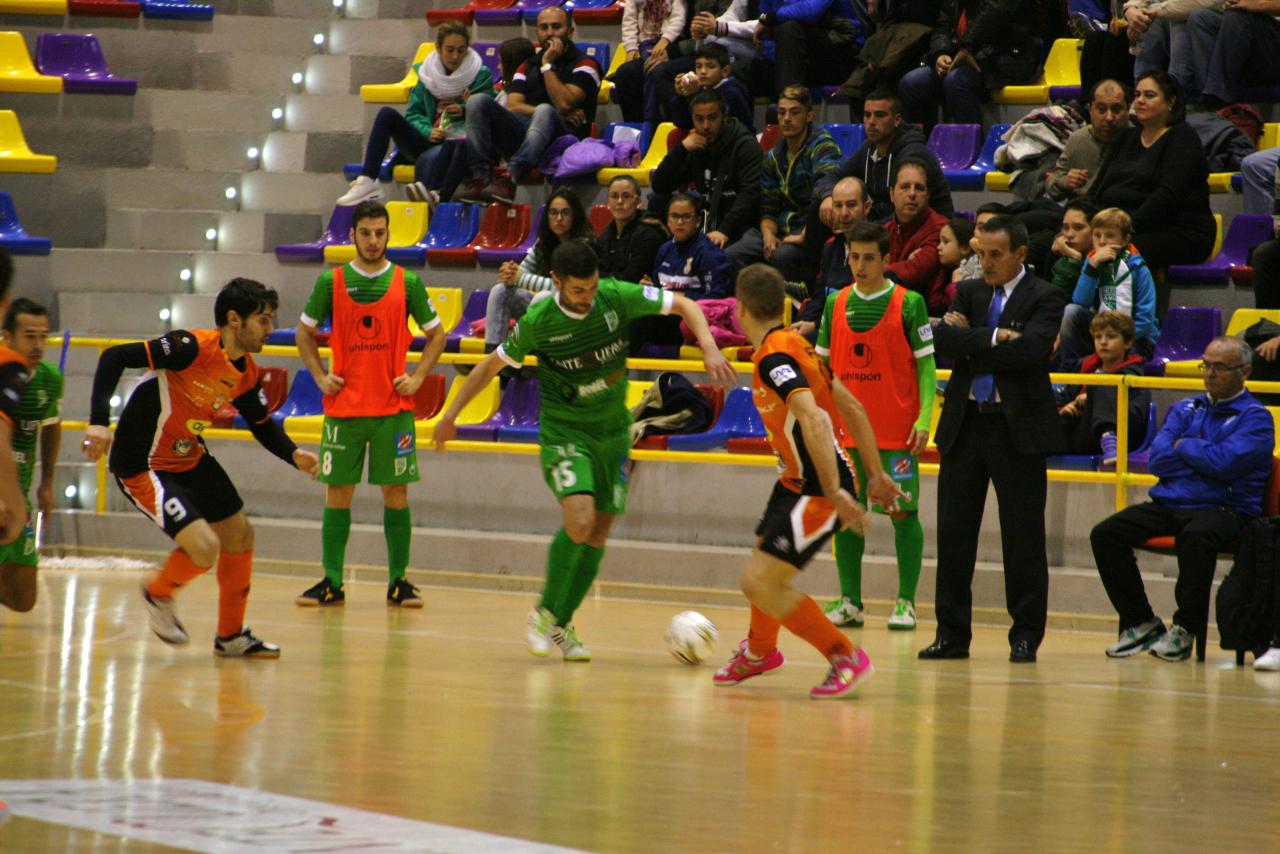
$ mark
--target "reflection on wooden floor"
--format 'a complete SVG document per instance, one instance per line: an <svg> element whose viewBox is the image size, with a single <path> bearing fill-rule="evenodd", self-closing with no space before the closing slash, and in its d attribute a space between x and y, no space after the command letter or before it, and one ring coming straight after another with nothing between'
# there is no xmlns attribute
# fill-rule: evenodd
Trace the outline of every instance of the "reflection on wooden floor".
<svg viewBox="0 0 1280 854"><path fill-rule="evenodd" d="M825 673L814 651L783 633L787 667L735 690L712 688L710 667L689 668L672 661L660 641L666 620L682 606L588 599L577 624L596 661L575 665L529 657L521 642L530 596L429 588L424 612L389 611L380 584L350 584L346 609L302 610L291 603L311 579L257 577L248 616L256 633L283 646L279 662L216 660L211 653L216 590L212 577L195 581L179 605L193 642L186 649L168 649L148 632L134 574L44 572L37 611L0 614L0 778L196 778L547 843L599 851L1104 850L1275 850L1280 746L1280 675L1231 668L1230 654L1215 650L1206 666L1104 658L1105 636L1052 632L1036 665L1010 665L1003 630L979 628L969 662L918 663L914 653L933 633L890 634L879 621L851 634L871 653L878 671L856 700L812 703L806 693ZM15 817L0 828L0 849L8 851L154 851L153 846ZM746 609L702 609L721 629L724 655L744 632Z"/></svg>

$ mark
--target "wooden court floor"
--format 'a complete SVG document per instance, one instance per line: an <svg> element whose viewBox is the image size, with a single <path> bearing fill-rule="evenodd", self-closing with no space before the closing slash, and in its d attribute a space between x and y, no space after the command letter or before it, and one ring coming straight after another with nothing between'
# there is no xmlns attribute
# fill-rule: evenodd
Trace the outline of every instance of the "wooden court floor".
<svg viewBox="0 0 1280 854"><path fill-rule="evenodd" d="M1034 665L1010 665L1003 629L978 629L969 662L917 662L914 654L933 632L890 634L879 620L851 634L869 650L878 670L855 700L819 703L806 694L825 672L814 651L783 633L784 669L735 689L712 687L712 666L687 667L672 660L661 644L662 627L679 606L589 598L578 617L579 631L596 656L588 665L532 658L521 640L530 595L431 588L422 612L388 611L379 584L351 583L345 609L304 611L291 602L311 579L256 577L248 619L258 634L283 646L279 661L216 660L211 653L216 584L204 577L183 593L180 612L194 640L187 648L168 649L147 629L134 573L45 571L36 611L0 614L0 780L192 778L549 844L596 851L1273 851L1280 847L1276 826L1280 771L1280 675L1233 668L1229 654L1215 650L1206 666L1104 658L1105 636L1053 631ZM0 851L136 851L162 848L120 833L92 832L15 816L0 826ZM704 608L720 628L724 655L744 632L745 608Z"/></svg>

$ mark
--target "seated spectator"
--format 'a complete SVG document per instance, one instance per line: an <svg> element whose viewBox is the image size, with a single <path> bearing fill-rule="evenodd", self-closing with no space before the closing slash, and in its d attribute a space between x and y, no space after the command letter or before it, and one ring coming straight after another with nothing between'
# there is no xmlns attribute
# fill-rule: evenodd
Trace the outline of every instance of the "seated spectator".
<svg viewBox="0 0 1280 854"><path fill-rule="evenodd" d="M1280 208L1277 204L1277 189L1280 185L1280 146L1258 151L1245 157L1241 165L1243 201L1243 212L1247 214L1280 214Z"/></svg>
<svg viewBox="0 0 1280 854"><path fill-rule="evenodd" d="M1194 81L1186 87L1206 108L1214 110L1240 100L1238 89L1241 84L1268 86L1280 83L1280 64L1277 60L1280 46L1280 6L1273 0L1228 0L1226 9L1206 8L1193 12L1186 23Z"/></svg>
<svg viewBox="0 0 1280 854"><path fill-rule="evenodd" d="M1154 280L1142 257L1131 243L1131 225L1128 215L1116 208L1107 208L1095 215L1090 223L1093 248L1081 268L1071 302L1065 308L1060 333L1059 370L1075 373L1086 355L1092 351L1090 324L1092 317L1100 311L1116 311L1132 317L1135 325L1135 352L1145 360L1152 357L1160 332L1155 312L1156 300Z"/></svg>
<svg viewBox="0 0 1280 854"><path fill-rule="evenodd" d="M1119 207L1131 216L1134 233L1133 242L1151 270L1161 270L1172 264L1201 264L1211 253L1216 237L1216 224L1209 205L1208 165L1197 133L1185 123L1185 98L1177 81L1164 72L1152 72L1137 82L1132 110L1139 126L1124 130L1111 144L1088 195L1100 207ZM1157 317L1162 316L1168 300L1167 288L1161 288L1157 295Z"/></svg>
<svg viewBox="0 0 1280 854"><path fill-rule="evenodd" d="M607 190L607 204L612 218L595 239L594 246L599 262L599 272L602 277L611 277L636 284L653 271L658 249L668 236L660 223L645 217L640 210L641 192L638 182L631 175L620 175L612 179Z"/></svg>
<svg viewBox="0 0 1280 854"><path fill-rule="evenodd" d="M761 12L754 36L761 58L774 64L774 92L778 94L790 86L810 87L842 84L851 72L859 49L869 33L871 23L862 17L852 0L761 0L759 7Z"/></svg>
<svg viewBox="0 0 1280 854"><path fill-rule="evenodd" d="M885 274L909 289L926 297L941 268L938 256L938 246L941 230L947 223L947 217L932 210L928 204L927 166L923 161L912 158L904 158L894 164L892 197L895 211L886 228L890 241L889 262L885 269Z"/></svg>
<svg viewBox="0 0 1280 854"><path fill-rule="evenodd" d="M1064 210L1061 228L1054 240L1051 251L1055 259L1050 270L1050 282L1063 291L1069 301L1074 294L1086 256L1093 250L1091 223L1098 210L1088 199L1077 199L1068 203Z"/></svg>
<svg viewBox="0 0 1280 854"><path fill-rule="evenodd" d="M871 204L870 221L883 222L893 216L893 205L890 197L892 165L897 161L909 157L920 159L927 164L927 175L930 192L929 207L945 216L952 216L954 209L949 187L936 157L928 147L926 138L917 126L903 124L901 105L895 94L881 90L871 94L865 102L863 114L864 142L827 182L818 186L816 200L806 222L805 256L811 259L820 257L822 248L830 237L832 216L831 189L835 182L846 177L855 176L864 182Z"/></svg>
<svg viewBox="0 0 1280 854"><path fill-rule="evenodd" d="M682 73L674 82L674 95L663 102L668 106L672 121L680 129L690 131L693 125L689 99L698 92L709 89L718 91L725 99L729 116L738 120L754 134L754 103L750 92L741 80L733 75L728 50L721 44L708 42L698 48L694 58L694 70Z"/></svg>
<svg viewBox="0 0 1280 854"><path fill-rule="evenodd" d="M1117 458L1117 390L1113 386L1068 386L1060 394L1059 414L1062 419L1067 445L1067 453L1087 455L1101 454L1103 465L1114 465ZM1144 358L1132 351L1135 331L1132 318L1119 312L1102 311L1089 322L1095 352L1085 358L1076 372L1084 374L1104 374L1142 376ZM1150 391L1132 386L1129 390L1127 449L1132 452L1140 446L1146 434L1150 399Z"/></svg>
<svg viewBox="0 0 1280 854"><path fill-rule="evenodd" d="M1089 124L1073 132L1068 138L1054 168L1047 173L1045 180L1045 194L1057 202L1066 202L1087 194L1100 166L1106 147L1115 137L1118 131L1128 126L1128 95L1120 83L1107 79L1096 84L1089 97Z"/></svg>
<svg viewBox="0 0 1280 854"><path fill-rule="evenodd" d="M1009 85L1029 84L1037 78L1042 68L1042 53L1039 36L1034 30L1036 4L1031 0L943 0L926 59L926 64L906 74L899 83L898 90L908 121L932 126L937 118L937 107L943 104L952 122L982 124L981 106L989 97L990 91Z"/></svg>
<svg viewBox="0 0 1280 854"><path fill-rule="evenodd" d="M738 269L764 260L779 270L785 280L798 281L804 278L803 248L806 219L816 185L839 168L841 157L838 145L826 130L813 124L814 113L808 88L793 86L783 91L778 100L777 111L781 137L764 158L759 227L748 229L740 239L728 247L728 255Z"/></svg>
<svg viewBox="0 0 1280 854"><path fill-rule="evenodd" d="M590 241L594 238L589 221L577 196L565 187L552 193L546 204L536 242L519 264L509 261L503 263L498 269L498 281L489 291L485 322L485 350L490 352L507 337L511 320L522 317L536 293L554 291L550 265L551 255L558 246L570 240L580 239Z"/></svg>
<svg viewBox="0 0 1280 854"><path fill-rule="evenodd" d="M499 105L505 107L507 102L507 91L521 65L535 56L537 51L531 40L521 37L505 40L499 47L499 62L502 78L496 85L498 92L495 99Z"/></svg>
<svg viewBox="0 0 1280 854"><path fill-rule="evenodd" d="M658 95L650 75L661 64L679 55L675 45L685 27L686 7L683 0L625 0L622 21L622 45L626 53L626 60L613 75L614 88L611 97L620 106L624 122L657 122L659 118Z"/></svg>
<svg viewBox="0 0 1280 854"><path fill-rule="evenodd" d="M643 284L653 284L696 301L732 297L734 292L733 266L727 254L704 234L699 225L699 200L687 193L674 193L668 203L667 226L672 238L660 246L654 264L652 277L645 276ZM677 346L684 344L679 315L658 315L634 320L631 327L631 351L634 355L645 344Z"/></svg>
<svg viewBox="0 0 1280 854"><path fill-rule="evenodd" d="M1126 0L1111 0L1109 19L1105 27L1090 29L1077 35L1082 41L1080 56L1080 72L1082 92L1091 92L1097 83L1105 79L1112 79L1128 83L1134 79L1135 53L1124 6ZM1069 26L1077 19L1073 16L1069 21Z"/></svg>
<svg viewBox="0 0 1280 854"><path fill-rule="evenodd" d="M651 175L651 185L655 194L650 207L663 211L671 194L691 184L708 206L706 213L706 237L721 248L725 248L758 222L762 163L760 147L754 135L736 119L728 116L725 98L715 89L698 92L690 102L694 128L682 141L669 151Z"/></svg>
<svg viewBox="0 0 1280 854"><path fill-rule="evenodd" d="M419 81L411 88L408 106L403 115L392 107L381 107L375 118L368 140L361 173L351 184L347 192L337 200L337 205L350 206L366 200L381 200L384 195L378 184L378 177L391 142L395 142L402 157L410 162L426 158L424 172L429 171L436 158L453 156L452 145L445 144L462 136L465 128L465 104L471 94L495 95L491 72L484 65L478 53L470 48L469 30L457 22L445 21L436 30L436 50L414 67Z"/></svg>
<svg viewBox="0 0 1280 854"><path fill-rule="evenodd" d="M1204 638L1212 581L1219 552L1231 549L1245 523L1262 513L1262 500L1276 438L1271 415L1243 387L1251 371L1251 350L1238 339L1224 336L1211 341L1200 364L1207 393L1178 402L1170 410L1153 443L1147 467L1160 480L1150 491L1152 501L1128 507L1095 526L1090 537L1098 570L1109 597L1119 616L1119 640L1105 651L1109 657L1127 657L1146 650L1166 661L1181 661L1191 657L1194 637ZM1175 535L1179 577L1175 589L1177 607L1169 631L1155 614L1146 596L1133 549L1151 537Z"/></svg>
<svg viewBox="0 0 1280 854"><path fill-rule="evenodd" d="M1187 25L1189 15L1198 10L1221 7L1221 0L1126 0L1123 10L1126 35L1130 44L1130 53L1134 55L1133 70L1135 79L1155 70L1167 71L1187 89L1192 86L1194 79L1194 66L1191 43Z"/></svg>
<svg viewBox="0 0 1280 854"><path fill-rule="evenodd" d="M832 203L832 222L835 232L823 248L818 274L808 299L791 328L808 339L812 343L816 342L819 322L822 317L827 297L852 283L853 279L848 257L847 237L856 225L868 221L870 203L864 184L860 178L849 176L837 182L829 197Z"/></svg>
<svg viewBox="0 0 1280 854"><path fill-rule="evenodd" d="M758 14L749 17L749 0L691 0L688 30L691 37L678 43L679 58L662 63L652 72L660 106L672 105L675 100L675 81L695 69L696 55L700 48L715 45L724 48L737 76L752 91L757 91L750 82L757 76L772 76L772 70L758 58L753 40Z"/></svg>
<svg viewBox="0 0 1280 854"><path fill-rule="evenodd" d="M938 258L940 267L926 297L929 313L933 317L942 317L949 309L954 296L956 283L967 278L974 278L982 276L980 263L971 245L975 227L973 222L963 217L956 217L947 221L940 231L938 241Z"/></svg>
<svg viewBox="0 0 1280 854"><path fill-rule="evenodd" d="M505 109L487 94L471 98L467 115L467 151L472 176L460 193L459 201L513 203L517 184L532 172L549 144L564 133L586 137L594 120L601 73L596 61L579 51L571 40L574 30L569 11L557 6L544 8L537 17L540 54L519 67L508 89ZM494 178L493 169L498 157L509 157L508 176Z"/></svg>

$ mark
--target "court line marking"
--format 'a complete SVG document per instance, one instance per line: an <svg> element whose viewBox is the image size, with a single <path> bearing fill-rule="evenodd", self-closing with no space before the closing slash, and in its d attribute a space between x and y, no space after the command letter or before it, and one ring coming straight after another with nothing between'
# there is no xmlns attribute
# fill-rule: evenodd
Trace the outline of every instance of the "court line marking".
<svg viewBox="0 0 1280 854"><path fill-rule="evenodd" d="M31 682L24 682L0 679L0 686L27 689L36 693L53 694L68 701L83 699L90 712L86 715L75 719L65 725L0 734L0 742L22 739L50 734L82 727L95 723L102 711L102 703L94 699L92 695L76 690L64 693L62 690Z"/></svg>

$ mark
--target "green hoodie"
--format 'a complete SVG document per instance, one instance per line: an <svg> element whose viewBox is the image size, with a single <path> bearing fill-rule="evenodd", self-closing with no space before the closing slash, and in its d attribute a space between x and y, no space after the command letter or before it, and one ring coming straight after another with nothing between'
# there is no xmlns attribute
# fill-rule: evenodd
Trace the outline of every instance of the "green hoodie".
<svg viewBox="0 0 1280 854"><path fill-rule="evenodd" d="M435 125L437 106L436 98L419 79L410 92L409 102L405 115L410 124L425 136L429 136ZM470 94L481 94L496 95L491 72L487 67L482 66L469 87ZM464 115L453 120L453 126L459 127L458 133L449 135L460 135L465 121L465 104ZM419 71L420 63L413 66L416 75Z"/></svg>

